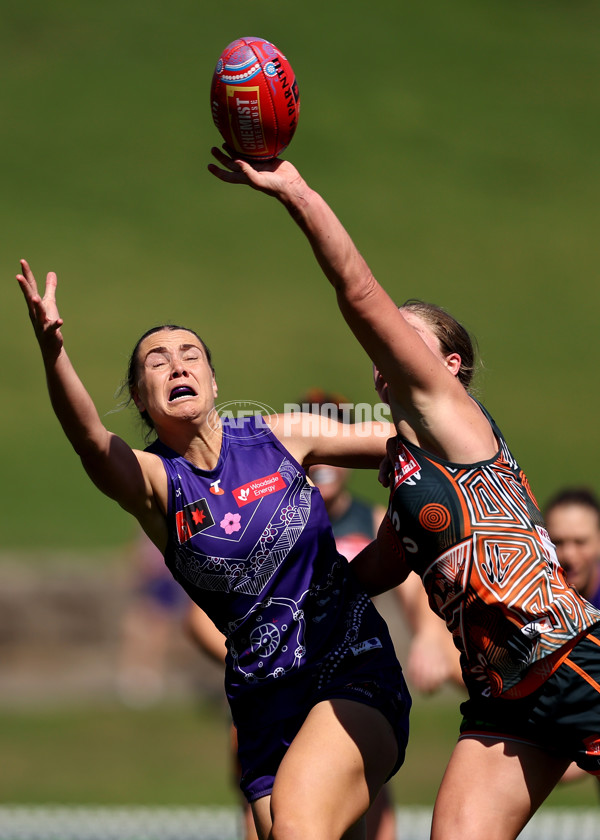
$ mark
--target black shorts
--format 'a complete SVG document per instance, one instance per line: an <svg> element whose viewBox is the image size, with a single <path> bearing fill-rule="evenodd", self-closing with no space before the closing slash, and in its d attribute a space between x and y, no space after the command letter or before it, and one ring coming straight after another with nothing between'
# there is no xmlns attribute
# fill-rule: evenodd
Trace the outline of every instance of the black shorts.
<svg viewBox="0 0 600 840"><path fill-rule="evenodd" d="M470 699L461 705L463 716L460 737L495 738L533 745L551 754L574 761L585 771L600 777L600 623L591 628L570 651L557 669L541 687L529 695L519 699L481 698Z"/></svg>
<svg viewBox="0 0 600 840"><path fill-rule="evenodd" d="M288 748L302 726L311 708L319 702L336 699L348 699L363 703L380 710L392 727L397 741L398 757L390 776L395 774L404 761L409 731L409 712L412 700L398 664L381 667L379 656L374 656L371 670L366 663L362 667L349 670L341 667L333 680L329 680L326 686L318 688L305 697L304 702L298 704L294 713L259 727L246 724L238 725L238 755L241 767L240 787L249 803L271 793L278 768Z"/></svg>

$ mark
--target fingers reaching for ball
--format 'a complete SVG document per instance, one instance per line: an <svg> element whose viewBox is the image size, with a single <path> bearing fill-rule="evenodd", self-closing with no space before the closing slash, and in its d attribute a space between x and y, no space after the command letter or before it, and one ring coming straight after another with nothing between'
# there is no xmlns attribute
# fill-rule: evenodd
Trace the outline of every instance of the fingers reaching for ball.
<svg viewBox="0 0 600 840"><path fill-rule="evenodd" d="M294 166L290 163L277 158L266 161L249 161L233 156L228 146L224 145L224 151L216 147L212 148L211 152L220 165L212 163L208 165L208 170L223 182L247 185L257 190L282 199L287 193L291 184L298 181L300 176Z"/></svg>

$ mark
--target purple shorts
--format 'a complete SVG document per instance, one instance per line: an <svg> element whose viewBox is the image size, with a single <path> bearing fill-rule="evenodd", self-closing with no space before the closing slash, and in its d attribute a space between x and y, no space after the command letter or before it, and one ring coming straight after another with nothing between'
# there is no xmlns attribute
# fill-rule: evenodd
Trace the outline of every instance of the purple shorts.
<svg viewBox="0 0 600 840"><path fill-rule="evenodd" d="M302 690L293 714L271 721L266 725L256 727L247 722L238 725L238 752L241 768L240 787L249 803L271 793L278 768L288 748L303 724L311 708L319 702L336 699L347 699L362 703L380 710L392 727L397 741L398 757L390 776L394 775L403 763L409 734L409 712L412 701L399 664L382 655L381 650L366 654L358 667L355 662L349 662L346 668L344 663L336 669L335 677L327 680L326 685L319 685L319 680L315 679L310 690L302 698ZM278 695L274 692L274 703Z"/></svg>

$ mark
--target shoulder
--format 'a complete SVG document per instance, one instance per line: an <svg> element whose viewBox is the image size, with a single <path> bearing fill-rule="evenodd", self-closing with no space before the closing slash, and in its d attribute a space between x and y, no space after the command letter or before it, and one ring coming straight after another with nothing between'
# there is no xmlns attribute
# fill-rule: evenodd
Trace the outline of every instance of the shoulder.
<svg viewBox="0 0 600 840"><path fill-rule="evenodd" d="M156 451L151 451L149 448L145 450L133 450L143 474L155 493L158 487L162 489L166 486L166 472L163 460Z"/></svg>

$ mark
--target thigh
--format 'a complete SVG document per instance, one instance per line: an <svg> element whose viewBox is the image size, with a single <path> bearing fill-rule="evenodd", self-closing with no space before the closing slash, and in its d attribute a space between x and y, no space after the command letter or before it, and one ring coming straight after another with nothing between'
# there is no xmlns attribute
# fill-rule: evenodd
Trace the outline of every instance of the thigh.
<svg viewBox="0 0 600 840"><path fill-rule="evenodd" d="M434 809L432 833L432 840L514 840L533 814L558 782L570 761L555 757L532 745L508 740L470 737L459 741L454 750L442 781Z"/></svg>
<svg viewBox="0 0 600 840"><path fill-rule="evenodd" d="M273 788L271 806L274 823L274 837L309 837L313 840L335 838L360 836L361 827L353 828L367 810L396 763L398 748L392 726L380 711L368 705L345 699L322 701L313 707L289 748L278 770Z"/></svg>

